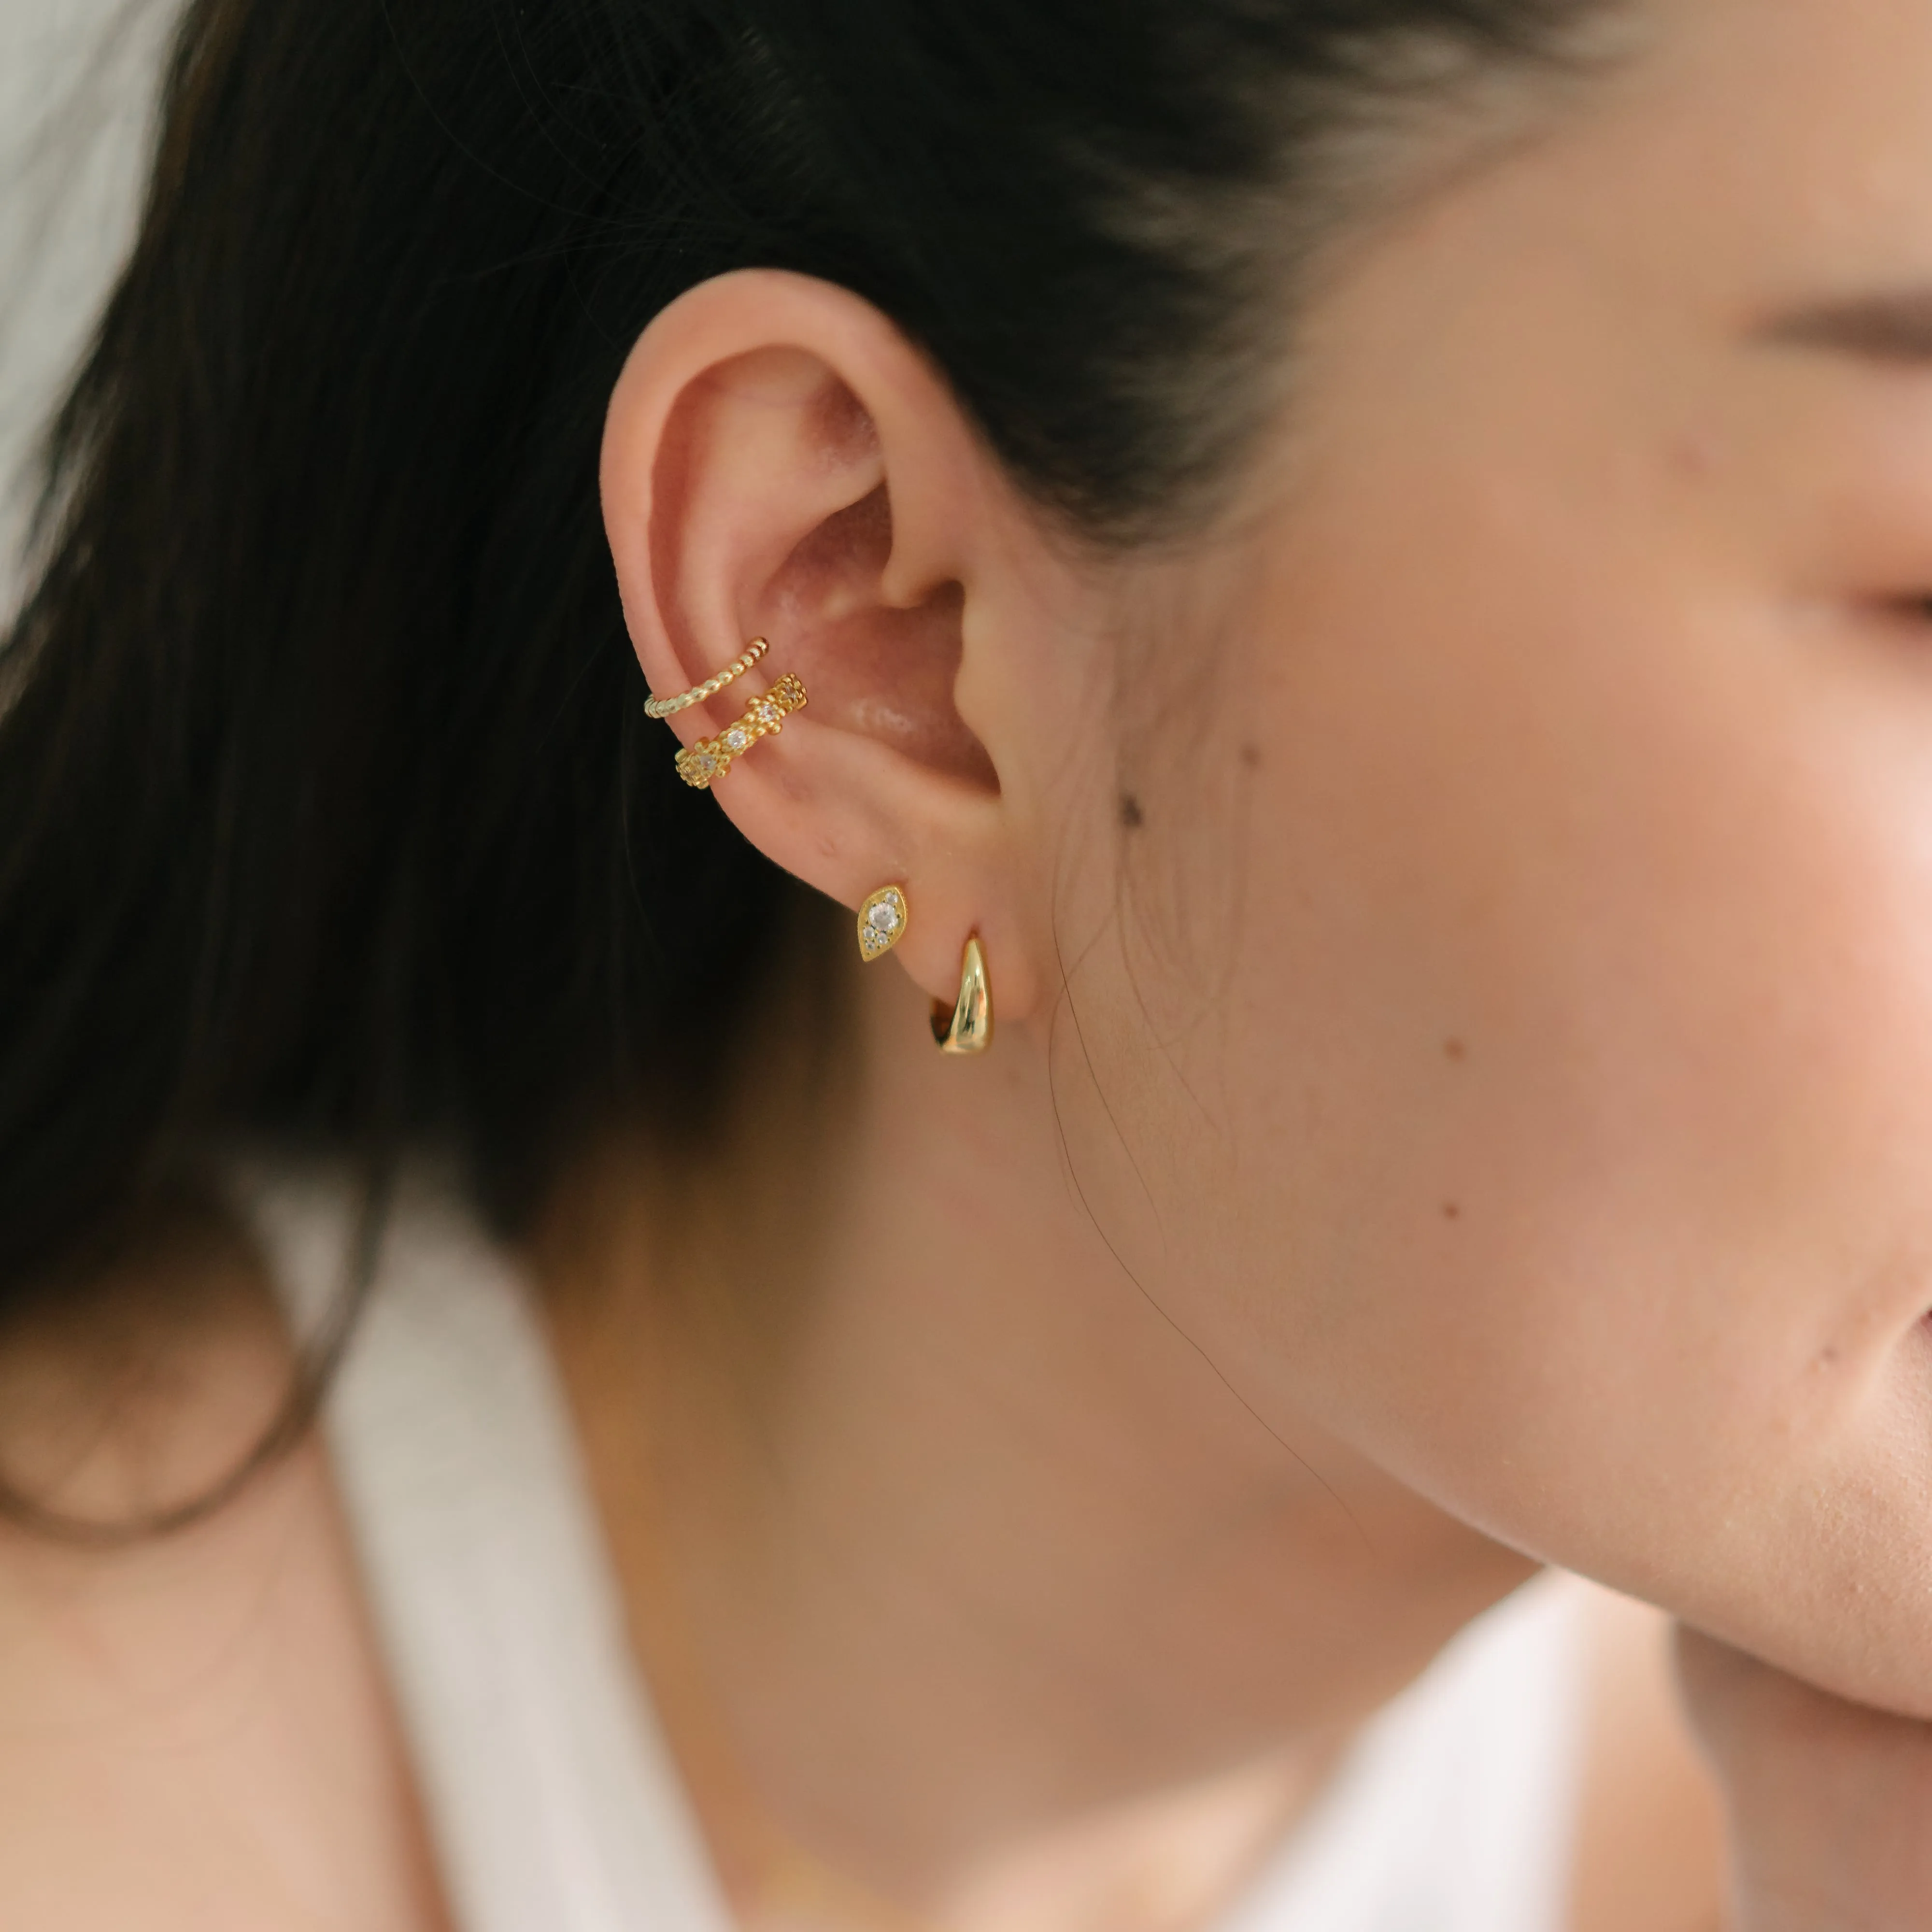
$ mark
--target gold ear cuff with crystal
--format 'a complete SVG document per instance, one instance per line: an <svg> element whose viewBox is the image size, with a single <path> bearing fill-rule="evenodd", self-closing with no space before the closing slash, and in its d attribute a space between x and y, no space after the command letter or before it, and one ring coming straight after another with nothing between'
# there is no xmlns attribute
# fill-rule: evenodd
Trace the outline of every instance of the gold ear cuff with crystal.
<svg viewBox="0 0 1932 1932"><path fill-rule="evenodd" d="M807 704L807 694L802 682L794 674L781 676L768 691L752 701L741 717L714 737L700 739L676 753L675 766L688 785L706 790L728 772L734 761L764 737L778 734L786 718Z"/></svg>

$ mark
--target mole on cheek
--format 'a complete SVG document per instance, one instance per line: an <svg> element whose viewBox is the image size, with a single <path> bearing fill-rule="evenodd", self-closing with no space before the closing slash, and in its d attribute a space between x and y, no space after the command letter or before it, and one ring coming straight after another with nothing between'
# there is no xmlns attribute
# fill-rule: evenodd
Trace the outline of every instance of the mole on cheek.
<svg viewBox="0 0 1932 1932"><path fill-rule="evenodd" d="M1238 756L1244 766L1250 770L1258 769L1262 761L1262 753L1258 746L1250 742L1243 744L1240 748Z"/></svg>
<svg viewBox="0 0 1932 1932"><path fill-rule="evenodd" d="M1666 465L1672 475L1688 482L1700 482L1711 477L1719 467L1721 452L1715 438L1707 433L1694 432L1675 438L1667 448Z"/></svg>
<svg viewBox="0 0 1932 1932"><path fill-rule="evenodd" d="M1460 1220L1462 1210L1460 1203L1454 1202L1444 1203L1442 1210L1442 1218L1445 1220L1452 1222Z"/></svg>
<svg viewBox="0 0 1932 1932"><path fill-rule="evenodd" d="M1144 824L1144 813L1138 798L1132 794L1122 794L1119 804L1119 820L1122 826L1127 830L1137 830Z"/></svg>

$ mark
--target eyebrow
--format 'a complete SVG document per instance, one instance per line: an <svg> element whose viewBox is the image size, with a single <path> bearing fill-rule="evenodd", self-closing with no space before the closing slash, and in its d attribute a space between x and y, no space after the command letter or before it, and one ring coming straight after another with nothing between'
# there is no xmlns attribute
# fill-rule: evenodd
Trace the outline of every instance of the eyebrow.
<svg viewBox="0 0 1932 1932"><path fill-rule="evenodd" d="M1776 314L1758 324L1750 332L1754 339L1774 346L1822 350L1880 364L1932 365L1932 286L1823 302Z"/></svg>

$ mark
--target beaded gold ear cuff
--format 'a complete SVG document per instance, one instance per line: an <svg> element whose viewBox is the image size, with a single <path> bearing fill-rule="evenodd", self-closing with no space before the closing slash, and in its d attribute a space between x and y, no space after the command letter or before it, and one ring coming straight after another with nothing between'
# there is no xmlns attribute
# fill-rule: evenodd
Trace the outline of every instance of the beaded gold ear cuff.
<svg viewBox="0 0 1932 1932"><path fill-rule="evenodd" d="M718 674L667 700L649 695L643 707L646 716L656 720L668 717L716 694L758 663L766 655L770 644L763 637L754 638L740 656Z"/></svg>
<svg viewBox="0 0 1932 1932"><path fill-rule="evenodd" d="M694 788L707 789L729 771L734 761L763 737L778 734L786 718L804 706L808 700L805 686L794 674L781 676L768 691L752 701L741 717L714 737L700 739L676 753L674 763L680 776Z"/></svg>

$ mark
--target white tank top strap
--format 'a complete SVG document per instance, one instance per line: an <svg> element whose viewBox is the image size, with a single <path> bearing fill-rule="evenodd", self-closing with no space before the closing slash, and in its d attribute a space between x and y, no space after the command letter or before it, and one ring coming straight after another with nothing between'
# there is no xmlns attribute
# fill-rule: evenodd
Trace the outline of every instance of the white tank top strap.
<svg viewBox="0 0 1932 1932"><path fill-rule="evenodd" d="M1568 1922L1574 1822L1580 1792L1586 1662L1580 1600L1575 1580L1552 1574L1534 1580L1462 1630L1418 1679L1371 1721L1291 1843L1220 1932L1561 1932Z"/></svg>
<svg viewBox="0 0 1932 1932"><path fill-rule="evenodd" d="M418 1179L396 1202L369 1300L326 1406L326 1432L460 1932L730 1932L732 1919L626 1642L618 1597L590 1503L562 1394L525 1286L452 1192ZM1538 1582L1473 1624L1366 1729L1328 1792L1219 1932L1560 1932L1580 1756L1581 1633L1562 1578ZM341 1285L353 1228L351 1196L326 1182L255 1176L238 1189L296 1322L309 1330Z"/></svg>
<svg viewBox="0 0 1932 1932"><path fill-rule="evenodd" d="M326 1434L413 1760L452 1912L461 1932L730 1932L732 1920L634 1668L558 1383L524 1286L451 1195L418 1183L404 1190L393 1210L375 1281L326 1405ZM248 1190L248 1204L292 1315L308 1333L344 1282L353 1222L352 1198L342 1187L281 1182Z"/></svg>

